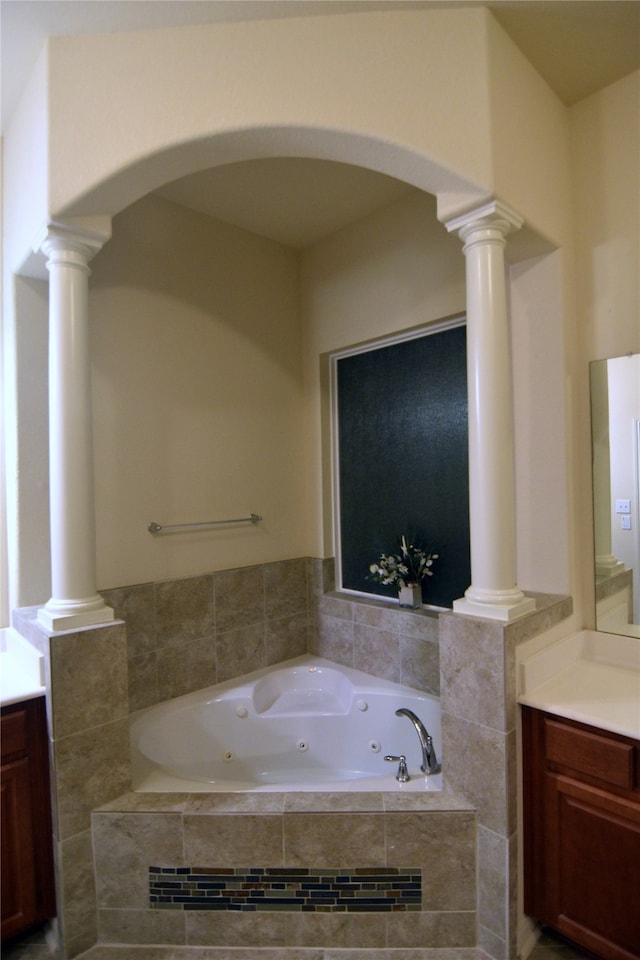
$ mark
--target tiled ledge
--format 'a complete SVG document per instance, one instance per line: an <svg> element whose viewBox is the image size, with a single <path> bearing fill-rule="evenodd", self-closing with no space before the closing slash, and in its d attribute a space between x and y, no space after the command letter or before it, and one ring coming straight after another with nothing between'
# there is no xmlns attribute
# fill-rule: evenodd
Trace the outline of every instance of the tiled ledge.
<svg viewBox="0 0 640 960"><path fill-rule="evenodd" d="M381 610L394 611L402 615L407 614L411 616L437 618L440 613L447 612L447 608L443 608L425 605L415 608L404 606L400 606L396 600L386 598L360 595L336 589L325 592L324 597L348 602L361 606L365 606L369 608L377 608Z"/></svg>
<svg viewBox="0 0 640 960"><path fill-rule="evenodd" d="M626 589L632 590L633 574L632 570L624 570L611 576L599 578L596 583L596 601L599 602Z"/></svg>
<svg viewBox="0 0 640 960"><path fill-rule="evenodd" d="M122 946L101 944L78 956L77 960L486 960L486 954L478 948L385 948L377 949L305 947L236 947L231 954L228 947L204 947Z"/></svg>
<svg viewBox="0 0 640 960"><path fill-rule="evenodd" d="M406 617L436 621L440 615L465 616L453 613L451 609L425 605L419 608L401 607L395 600L354 594L335 589L325 592L321 600L329 608L334 600L341 604L351 604L357 608L365 608L371 611L379 611L379 617L385 612L396 618ZM535 600L536 609L518 620L509 623L491 620L490 622L499 622L506 627L513 627L525 623L532 625L535 632L539 631L539 619L544 618L546 629L547 621L551 625L564 619L572 612L572 599L569 595L544 593L525 591L525 597ZM348 611L346 617L357 616L353 611ZM372 617L377 617L373 612Z"/></svg>
<svg viewBox="0 0 640 960"><path fill-rule="evenodd" d="M441 791L420 793L376 792L349 793L313 792L235 793L154 793L128 792L96 809L95 813L187 813L191 815L243 815L275 815L289 813L331 813L350 812L355 813L378 812L475 812L475 808L463 797L445 788Z"/></svg>

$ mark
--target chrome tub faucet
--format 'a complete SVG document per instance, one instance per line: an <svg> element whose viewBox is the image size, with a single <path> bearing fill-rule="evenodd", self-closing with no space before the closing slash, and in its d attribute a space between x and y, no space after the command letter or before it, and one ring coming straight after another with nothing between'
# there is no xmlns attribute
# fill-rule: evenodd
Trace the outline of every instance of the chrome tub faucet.
<svg viewBox="0 0 640 960"><path fill-rule="evenodd" d="M407 708L402 707L395 711L396 716L405 716L411 721L414 726L419 738L422 755L421 771L427 775L439 773L441 769L440 765L437 760L432 738L422 722L414 712Z"/></svg>

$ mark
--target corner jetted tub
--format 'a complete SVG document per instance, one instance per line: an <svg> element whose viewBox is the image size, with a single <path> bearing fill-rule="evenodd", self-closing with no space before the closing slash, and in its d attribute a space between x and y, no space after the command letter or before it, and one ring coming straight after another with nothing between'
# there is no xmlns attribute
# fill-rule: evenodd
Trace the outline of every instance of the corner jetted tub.
<svg viewBox="0 0 640 960"><path fill-rule="evenodd" d="M311 656L306 655L152 707L137 716L131 726L133 789L144 792L281 791L441 790L441 773L426 775L421 771L422 754L419 736L413 722L406 716L395 716L398 709L407 708L418 717L431 736L437 759L441 760L440 704L437 697ZM398 761L385 761L385 755L406 756L409 782L397 781Z"/></svg>

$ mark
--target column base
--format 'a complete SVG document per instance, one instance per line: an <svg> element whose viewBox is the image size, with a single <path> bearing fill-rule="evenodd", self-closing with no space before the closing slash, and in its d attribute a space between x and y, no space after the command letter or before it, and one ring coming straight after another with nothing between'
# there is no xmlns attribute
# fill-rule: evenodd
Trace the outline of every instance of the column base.
<svg viewBox="0 0 640 960"><path fill-rule="evenodd" d="M102 597L98 597L87 602L67 603L51 600L42 608L38 610L37 621L50 632L67 631L89 626L115 621L115 614L113 609L105 604Z"/></svg>
<svg viewBox="0 0 640 960"><path fill-rule="evenodd" d="M595 561L596 577L604 579L609 578L625 570L625 564L613 555L597 556Z"/></svg>
<svg viewBox="0 0 640 960"><path fill-rule="evenodd" d="M469 616L497 620L503 622L510 622L536 610L536 604L534 599L525 597L519 590L511 601L507 600L503 597L498 601L478 601L466 597L455 600L453 604L453 612Z"/></svg>

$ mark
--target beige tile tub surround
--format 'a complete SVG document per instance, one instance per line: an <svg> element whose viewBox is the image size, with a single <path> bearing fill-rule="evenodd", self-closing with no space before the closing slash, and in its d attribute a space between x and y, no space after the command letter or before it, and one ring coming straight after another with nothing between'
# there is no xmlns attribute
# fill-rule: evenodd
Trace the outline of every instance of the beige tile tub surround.
<svg viewBox="0 0 640 960"><path fill-rule="evenodd" d="M128 718L71 735L53 743L56 799L56 836L62 841L89 827L91 812L104 798L117 795L131 786L131 769Z"/></svg>
<svg viewBox="0 0 640 960"><path fill-rule="evenodd" d="M300 558L175 580L127 586L102 591L105 600L127 624L128 675L129 708L131 712L308 652L310 596L313 561Z"/></svg>
<svg viewBox="0 0 640 960"><path fill-rule="evenodd" d="M223 571L215 575L215 595L216 629L221 632L237 629L263 622L265 618L265 596L264 573L262 566L252 567ZM306 584L303 591L303 597L306 601Z"/></svg>
<svg viewBox="0 0 640 960"><path fill-rule="evenodd" d="M128 713L219 680L219 670L231 677L308 651L434 693L443 687L443 738L448 786L478 806L480 943L490 956L503 960L514 941L516 903L515 762L515 646L570 616L571 601L538 597L538 612L496 632L494 623L444 615L441 643L437 616L427 611L401 611L386 604L333 593L333 560L303 559L163 583L134 585L102 592L124 621L50 637L36 621L37 607L15 611L15 626L45 657L52 758L52 789L59 916L64 958L74 958L95 942L96 928L92 853L89 829L91 811L123 795L127 797L127 817L138 810L144 819L172 814L182 836L185 796L130 795ZM413 795L396 795L394 810L371 806L370 794L363 809L353 811L351 798L329 796L310 810L308 794L288 795L286 815L274 799L278 794L216 800L217 807L202 808L202 794L190 801L189 818L230 813L277 817L334 812L339 808L385 821L389 813L416 812ZM100 906L98 926L101 939L112 939L118 930L134 929L140 938L165 936L164 943L196 943L198 919L192 919L192 934L180 920L152 920L146 905ZM411 915L416 945L445 950L454 937L475 944L475 913L457 907ZM292 917L285 920L285 939L303 943L316 936L310 914L307 923ZM386 917L387 948L407 946L402 917ZM430 795L430 817L446 808L448 793ZM126 870L137 849L135 842L120 864ZM263 592L267 580L275 593L268 605ZM247 584L255 586L258 595L247 603ZM188 602L197 608L187 613L183 632L181 617ZM296 584L297 601L291 607L291 586ZM458 947L454 957L467 956L467 947ZM482 690L477 690L476 669L482 677ZM470 777L472 757L479 758ZM145 828L139 836L153 837Z"/></svg>
<svg viewBox="0 0 640 960"><path fill-rule="evenodd" d="M73 956L87 949L96 941L97 933L96 894L91 830L86 830L57 844L56 856L58 876L57 890L58 908L58 921L63 927L64 940L67 945L69 956Z"/></svg>
<svg viewBox="0 0 640 960"><path fill-rule="evenodd" d="M315 606L309 652L388 680L406 685L436 695L440 693L439 636L438 613L427 610L403 610L384 601L349 596L333 592L318 596Z"/></svg>
<svg viewBox="0 0 640 960"><path fill-rule="evenodd" d="M124 623L116 623L109 630L86 630L74 633L65 633L51 639L49 667L55 695L51 714L53 735L56 740L118 720L128 715L127 666L126 654L127 646L126 628Z"/></svg>
<svg viewBox="0 0 640 960"><path fill-rule="evenodd" d="M126 629L123 623L115 622L98 628L88 628L75 632L47 636L47 654L45 658L47 677L49 734L51 739L54 836L60 842L90 828L90 812L108 797L113 797L130 788L129 714L127 688L127 652Z"/></svg>
<svg viewBox="0 0 640 960"><path fill-rule="evenodd" d="M93 812L93 829L100 938L137 944L168 941L160 939L168 929L171 942L193 945L352 948L420 947L468 949L475 944L476 904L476 814L467 802L452 794L317 794L301 793L239 795L235 794L154 796L151 808L143 812L144 795L129 793ZM192 865L224 867L254 866L403 867L410 863L421 868L423 879L423 911L408 914L251 912L154 910L149 907L148 867ZM166 913L183 919L165 920Z"/></svg>
<svg viewBox="0 0 640 960"><path fill-rule="evenodd" d="M516 675L515 652L518 645L550 628L570 616L572 609L571 599L536 594L537 611L511 624L506 624L447 613L440 616L440 652L443 755L446 759L446 780L450 788L464 796L478 809L479 884L479 946L497 960L506 960L517 955L516 911L517 907L517 840Z"/></svg>
<svg viewBox="0 0 640 960"><path fill-rule="evenodd" d="M36 621L36 608L29 608L16 614L16 626L45 656L48 721L50 744L54 848L58 921L64 957L75 957L95 943L97 929L93 855L91 837L91 813L95 807L131 789L129 734L129 703L127 687L127 638L125 625L118 621L97 627L53 634L47 633Z"/></svg>
<svg viewBox="0 0 640 960"><path fill-rule="evenodd" d="M301 558L171 581L136 585L103 591L104 598L127 624L128 687L131 712L255 670L309 652L380 677L439 695L438 615L432 611L405 611L385 602L338 594L334 590L333 561Z"/></svg>

